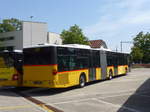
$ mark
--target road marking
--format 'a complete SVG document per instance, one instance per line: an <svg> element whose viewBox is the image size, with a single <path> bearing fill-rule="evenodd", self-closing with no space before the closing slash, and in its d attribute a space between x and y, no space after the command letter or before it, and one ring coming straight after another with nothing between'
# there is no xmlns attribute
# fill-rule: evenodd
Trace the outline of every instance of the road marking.
<svg viewBox="0 0 150 112"><path fill-rule="evenodd" d="M113 97L124 96L130 95L129 96L129 97L133 95L132 93L124 93L126 94L114 95L104 97L100 97L98 98L102 99Z"/></svg>
<svg viewBox="0 0 150 112"><path fill-rule="evenodd" d="M111 81L114 83L123 82L135 82L142 81L146 81L148 79L136 79L136 81L133 77L133 79L129 79L123 80L124 79L118 80ZM108 83L108 82L107 81L107 83Z"/></svg>
<svg viewBox="0 0 150 112"><path fill-rule="evenodd" d="M101 103L102 103L116 107L117 107L121 108L126 109L133 112L140 112L140 111L127 107L116 104L114 104L100 100L99 100L95 98L89 98L85 99L77 100L72 101L68 101L56 103L52 103L55 105L67 103L75 103L89 100L95 100Z"/></svg>
<svg viewBox="0 0 150 112"><path fill-rule="evenodd" d="M126 93L117 95L113 95L104 97L98 97L102 99L113 97L123 96L130 95L129 97L134 95L138 95L148 97L150 97L150 96L146 95L142 95L143 93L147 93L149 92L144 92L147 90L143 91L142 91L139 93L134 92L136 93Z"/></svg>
<svg viewBox="0 0 150 112"><path fill-rule="evenodd" d="M14 91L15 93L21 96L28 101L29 101L37 105L37 106L42 108L43 109L45 110L43 111L50 112L63 112L63 111L56 109L56 108L49 105L46 105L45 103L38 100L34 98L23 93L18 91Z"/></svg>
<svg viewBox="0 0 150 112"><path fill-rule="evenodd" d="M0 110L11 110L9 109L13 110L11 109L17 109L30 108L34 106L28 105L22 105L20 106L12 106L0 107Z"/></svg>
<svg viewBox="0 0 150 112"><path fill-rule="evenodd" d="M150 98L150 96L146 95L137 94L140 96L146 97Z"/></svg>
<svg viewBox="0 0 150 112"><path fill-rule="evenodd" d="M97 97L103 99L108 97L116 97L116 96L129 95L131 96L132 94L135 94L134 92L135 92L136 89L131 89L131 90L124 90L119 92L105 92L100 94L100 93L92 93L92 94L88 94L88 95L83 94L81 96L87 96L88 97L90 95L90 96L92 97L92 96L96 96L96 95L115 94L115 95L111 95L111 96L106 96L106 97L103 97L103 96L102 97ZM80 100L72 100L72 101L62 101L62 102L56 102L56 103L52 103L52 104L64 104L64 103L71 103L71 102L80 102L80 101L87 101L87 100L91 100L92 98L86 98L86 99L85 98L84 99L80 99ZM66 98L66 97L59 97L58 99L60 99L61 98L62 99L62 98ZM145 90L143 90L143 92L141 91L142 94ZM116 95L116 94L120 94L120 95ZM132 93L129 93L129 92L132 92ZM120 93L123 93L123 94ZM138 93L135 93L138 94ZM91 96L91 95L93 95Z"/></svg>
<svg viewBox="0 0 150 112"><path fill-rule="evenodd" d="M103 101L104 100L99 100L95 98L92 99L95 100L101 103L102 103L116 107L117 107L121 108L126 109L133 112L141 112L135 109L130 108L122 105L115 104Z"/></svg>
<svg viewBox="0 0 150 112"><path fill-rule="evenodd" d="M48 106L47 108L45 104L41 104L41 106L39 103L38 107L39 106L45 110L47 111L45 112L55 112L51 110L48 108Z"/></svg>
<svg viewBox="0 0 150 112"><path fill-rule="evenodd" d="M74 103L84 101L91 100L93 98L88 98L84 99L77 100L67 101L55 103L51 103L55 105L59 104L70 103ZM49 103L48 102L48 104L49 104Z"/></svg>

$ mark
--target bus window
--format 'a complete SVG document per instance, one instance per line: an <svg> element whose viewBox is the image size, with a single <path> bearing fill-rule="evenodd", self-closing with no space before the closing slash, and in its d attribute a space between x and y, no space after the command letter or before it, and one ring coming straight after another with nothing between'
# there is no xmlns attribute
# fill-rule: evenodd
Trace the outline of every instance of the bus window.
<svg viewBox="0 0 150 112"><path fill-rule="evenodd" d="M77 52L77 69L79 69L88 68L89 66L89 59L90 51L87 49L78 49Z"/></svg>
<svg viewBox="0 0 150 112"><path fill-rule="evenodd" d="M54 47L51 47L47 48L38 48L26 49L28 50L24 49L24 64L27 65L43 65L56 64L56 60L55 56L56 52L55 54L55 49Z"/></svg>
<svg viewBox="0 0 150 112"><path fill-rule="evenodd" d="M75 70L76 68L76 58L75 49L74 48L70 48L58 47L57 50L57 59L58 67L58 71L62 71Z"/></svg>
<svg viewBox="0 0 150 112"><path fill-rule="evenodd" d="M92 57L93 63L93 67L100 67L100 52L96 50L93 50L92 54L93 52Z"/></svg>

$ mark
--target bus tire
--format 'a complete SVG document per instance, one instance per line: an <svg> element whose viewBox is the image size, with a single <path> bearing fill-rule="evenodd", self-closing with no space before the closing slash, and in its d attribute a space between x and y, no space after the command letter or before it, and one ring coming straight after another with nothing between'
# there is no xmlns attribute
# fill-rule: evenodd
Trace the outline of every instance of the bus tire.
<svg viewBox="0 0 150 112"><path fill-rule="evenodd" d="M79 87L82 88L84 87L86 83L86 79L85 74L81 74L79 80Z"/></svg>
<svg viewBox="0 0 150 112"><path fill-rule="evenodd" d="M109 72L109 77L108 77L110 81L113 77L113 74L111 69Z"/></svg>
<svg viewBox="0 0 150 112"><path fill-rule="evenodd" d="M128 71L127 66L125 69L125 75L127 75Z"/></svg>

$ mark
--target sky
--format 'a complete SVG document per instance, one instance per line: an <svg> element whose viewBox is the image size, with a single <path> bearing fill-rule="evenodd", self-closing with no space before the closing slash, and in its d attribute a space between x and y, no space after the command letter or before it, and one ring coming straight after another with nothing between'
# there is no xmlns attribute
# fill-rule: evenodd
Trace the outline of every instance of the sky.
<svg viewBox="0 0 150 112"><path fill-rule="evenodd" d="M71 26L76 24L82 29L84 34L91 40L101 39L106 42L109 49L116 50L120 51L120 42L132 41L133 38L141 31L146 32L150 32L150 0L0 0L0 22L4 19L12 18L16 18L21 20L28 21L44 22L48 23L48 31L52 32L61 33L63 29L67 30ZM132 47L132 43L123 43L123 52L130 52L130 48ZM31 20L30 16L34 16Z"/></svg>

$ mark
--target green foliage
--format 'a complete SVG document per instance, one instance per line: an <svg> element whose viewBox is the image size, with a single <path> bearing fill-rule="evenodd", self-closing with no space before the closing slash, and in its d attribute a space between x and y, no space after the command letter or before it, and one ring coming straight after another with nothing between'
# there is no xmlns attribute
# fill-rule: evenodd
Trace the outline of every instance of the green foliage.
<svg viewBox="0 0 150 112"><path fill-rule="evenodd" d="M134 47L132 49L131 55L132 55L134 62L141 60L143 64L144 63L150 63L150 33L143 34L145 33L141 32L133 39L134 41Z"/></svg>
<svg viewBox="0 0 150 112"><path fill-rule="evenodd" d="M12 18L10 19L5 19L1 22L3 23L0 23L0 33L5 32L13 31L17 31L22 29L22 26L21 21L17 20L19 19Z"/></svg>
<svg viewBox="0 0 150 112"><path fill-rule="evenodd" d="M83 30L78 27L80 26L75 25L73 26L71 26L69 30L63 30L61 34L62 40L63 40L63 44L81 44L88 45L89 44L88 39L86 36L85 37L82 31Z"/></svg>
<svg viewBox="0 0 150 112"><path fill-rule="evenodd" d="M141 62L143 58L143 54L141 50L139 50L141 49L137 47L133 47L132 50L131 54L132 58L131 56L133 62L137 63L141 63Z"/></svg>

